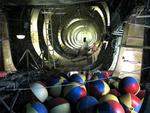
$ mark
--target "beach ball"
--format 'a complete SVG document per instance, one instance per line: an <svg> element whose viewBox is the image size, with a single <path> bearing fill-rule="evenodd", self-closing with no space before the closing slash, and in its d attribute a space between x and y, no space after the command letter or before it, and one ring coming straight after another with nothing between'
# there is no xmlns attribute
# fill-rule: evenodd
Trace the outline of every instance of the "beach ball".
<svg viewBox="0 0 150 113"><path fill-rule="evenodd" d="M95 80L102 80L107 79L112 76L112 71L100 71L98 70L94 72L92 79Z"/></svg>
<svg viewBox="0 0 150 113"><path fill-rule="evenodd" d="M30 84L30 88L35 97L41 102L44 102L48 96L48 92L44 84L39 81L37 82L35 82Z"/></svg>
<svg viewBox="0 0 150 113"><path fill-rule="evenodd" d="M106 95L101 98L100 97L100 101L104 102L105 101L113 100L119 103L119 101L117 97L115 95L111 94L108 94Z"/></svg>
<svg viewBox="0 0 150 113"><path fill-rule="evenodd" d="M3 77L7 77L8 73L5 71L0 71L0 79L5 78Z"/></svg>
<svg viewBox="0 0 150 113"><path fill-rule="evenodd" d="M85 76L86 76L86 80L89 81L92 79L93 73L90 71L86 71Z"/></svg>
<svg viewBox="0 0 150 113"><path fill-rule="evenodd" d="M140 90L140 86L138 82L135 78L131 77L126 77L122 79L119 84L119 90L123 93L128 93L135 94L136 95Z"/></svg>
<svg viewBox="0 0 150 113"><path fill-rule="evenodd" d="M69 79L70 82L77 82L81 84L85 84L84 83L86 79L86 76L82 74L78 73L79 74L72 74Z"/></svg>
<svg viewBox="0 0 150 113"><path fill-rule="evenodd" d="M103 80L108 78L105 76L105 74L101 71L97 71L95 72L94 73L92 79L93 80Z"/></svg>
<svg viewBox="0 0 150 113"><path fill-rule="evenodd" d="M71 109L70 104L66 99L58 97L51 99L46 103L46 105L48 109L49 113L71 113Z"/></svg>
<svg viewBox="0 0 150 113"><path fill-rule="evenodd" d="M86 88L85 85L80 84L75 82L71 82L65 86L63 92L65 98L69 100L69 102L74 103L75 103L80 99L86 96L87 94Z"/></svg>
<svg viewBox="0 0 150 113"><path fill-rule="evenodd" d="M121 80L121 79L117 77L113 77L109 79L109 85L111 88L112 89L117 89L118 91L119 87L119 84Z"/></svg>
<svg viewBox="0 0 150 113"><path fill-rule="evenodd" d="M77 71L69 71L67 74L67 76L68 78L72 76L74 74L79 74L79 72Z"/></svg>
<svg viewBox="0 0 150 113"><path fill-rule="evenodd" d="M128 93L129 94L126 94L120 97L120 102L123 106L124 108L127 113L133 112L138 113L140 111L141 105L142 104L140 99L136 96L132 94Z"/></svg>
<svg viewBox="0 0 150 113"><path fill-rule="evenodd" d="M44 103L42 104L47 105L47 103L50 103L48 102L56 97L48 96Z"/></svg>
<svg viewBox="0 0 150 113"><path fill-rule="evenodd" d="M96 113L125 113L125 112L121 104L113 100L109 100L109 101L104 102L100 104L99 104L98 108L98 112Z"/></svg>
<svg viewBox="0 0 150 113"><path fill-rule="evenodd" d="M113 72L109 70L107 71L102 71L102 74L103 72L106 78L107 78L111 77Z"/></svg>
<svg viewBox="0 0 150 113"><path fill-rule="evenodd" d="M47 83L49 95L54 96L52 97L57 97L61 95L62 91L62 85L66 83L67 83L67 81L64 77L60 76L60 78L54 78L48 81L48 83Z"/></svg>
<svg viewBox="0 0 150 113"><path fill-rule="evenodd" d="M77 103L77 111L80 113L96 113L98 102L96 98L91 96L87 96L83 98Z"/></svg>
<svg viewBox="0 0 150 113"><path fill-rule="evenodd" d="M96 80L98 81L90 82L87 84L88 91L90 94L91 95L97 98L101 98L100 97L109 93L110 89L109 85L104 81L102 80Z"/></svg>
<svg viewBox="0 0 150 113"><path fill-rule="evenodd" d="M144 101L144 97L142 100L141 98L141 108L142 106Z"/></svg>
<svg viewBox="0 0 150 113"><path fill-rule="evenodd" d="M26 105L26 109L25 113L48 113L48 111L44 104L43 104L39 102L35 102L35 103L30 104L32 103L30 103Z"/></svg>

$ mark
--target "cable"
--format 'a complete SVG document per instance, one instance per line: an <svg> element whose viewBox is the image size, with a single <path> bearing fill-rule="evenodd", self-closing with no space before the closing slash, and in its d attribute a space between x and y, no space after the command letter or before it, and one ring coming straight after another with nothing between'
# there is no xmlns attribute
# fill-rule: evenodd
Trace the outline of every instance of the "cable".
<svg viewBox="0 0 150 113"><path fill-rule="evenodd" d="M32 89L29 87L26 88L13 88L7 89L5 88L6 91L24 91ZM74 85L72 84L59 84L61 85L47 86L45 87L46 89L60 87L64 87ZM100 80L110 79L117 78L112 76L111 77L99 79L97 80L89 80L87 81L83 84L80 85L87 85L85 84L89 83ZM127 72L120 75L123 75L127 73L133 73L139 71L143 71L149 69L150 69L150 66L143 68L140 70L136 70L131 72ZM42 88L44 87L40 87L38 88ZM4 91L4 88L3 89Z"/></svg>
<svg viewBox="0 0 150 113"><path fill-rule="evenodd" d="M59 84L61 85L49 86L45 86L46 89L60 87L64 87L74 85L72 84ZM8 89L9 91L13 90L11 91L19 91L17 90L22 91L30 90L32 88L26 87L28 88L20 88ZM83 85L82 83L81 86L91 82L98 81L98 80L90 80L86 81ZM111 79L109 78L113 78L115 77L111 77L107 78L99 79L100 80ZM38 88L42 88L44 87L40 87Z"/></svg>
<svg viewBox="0 0 150 113"><path fill-rule="evenodd" d="M10 108L10 113L14 113L12 111L15 104L18 98L21 91L19 90L13 100Z"/></svg>
<svg viewBox="0 0 150 113"><path fill-rule="evenodd" d="M0 96L0 102L3 103L3 104L8 111L12 110L10 108ZM13 111L11 111L11 113L16 113Z"/></svg>

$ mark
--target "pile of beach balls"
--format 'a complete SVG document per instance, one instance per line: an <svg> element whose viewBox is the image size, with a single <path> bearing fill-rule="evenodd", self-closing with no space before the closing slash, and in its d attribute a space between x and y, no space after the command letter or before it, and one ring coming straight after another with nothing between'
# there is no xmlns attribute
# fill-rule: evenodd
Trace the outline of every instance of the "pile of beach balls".
<svg viewBox="0 0 150 113"><path fill-rule="evenodd" d="M35 99L34 99L25 106L25 113L132 113L138 113L140 110L144 98L145 92L145 90L141 90L140 85L136 79L132 77L126 77L122 79L118 78L114 78L110 76L113 74L109 71L99 71L99 70L89 74L93 75L87 81L87 75L84 74L79 72L80 73L75 73L66 78L62 76L48 80L47 82L43 84L43 83L38 81L30 84L30 88L32 92L32 94Z"/></svg>

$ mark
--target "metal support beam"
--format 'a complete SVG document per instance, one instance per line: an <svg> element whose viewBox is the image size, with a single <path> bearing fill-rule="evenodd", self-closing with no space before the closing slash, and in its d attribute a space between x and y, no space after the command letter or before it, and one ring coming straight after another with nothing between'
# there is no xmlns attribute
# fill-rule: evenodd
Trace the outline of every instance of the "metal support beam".
<svg viewBox="0 0 150 113"><path fill-rule="evenodd" d="M4 100L0 97L0 101L5 107L8 111L11 111L11 113L16 113L14 111L10 109L10 108Z"/></svg>

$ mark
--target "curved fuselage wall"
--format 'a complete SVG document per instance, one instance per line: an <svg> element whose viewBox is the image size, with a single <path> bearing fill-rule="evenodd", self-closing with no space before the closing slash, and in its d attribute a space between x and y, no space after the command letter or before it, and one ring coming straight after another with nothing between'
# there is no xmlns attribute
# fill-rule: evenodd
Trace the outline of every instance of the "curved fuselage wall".
<svg viewBox="0 0 150 113"><path fill-rule="evenodd" d="M8 72L12 72L16 71L16 67L14 65L12 58L11 52L9 39L8 26L7 19L5 15L3 13L0 17L2 24L1 23L2 32L1 30L2 36L2 48L3 56L4 60L3 58L4 68L4 70Z"/></svg>

